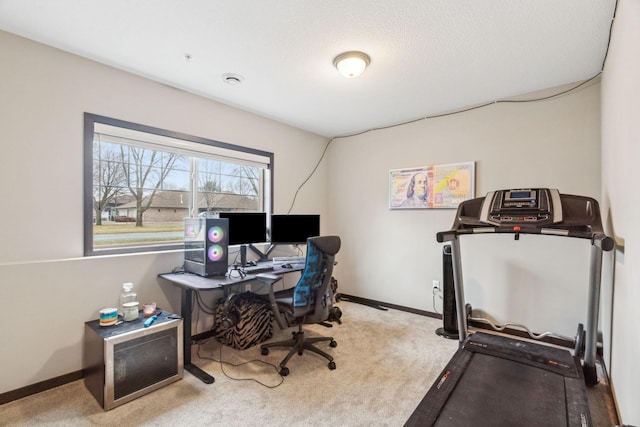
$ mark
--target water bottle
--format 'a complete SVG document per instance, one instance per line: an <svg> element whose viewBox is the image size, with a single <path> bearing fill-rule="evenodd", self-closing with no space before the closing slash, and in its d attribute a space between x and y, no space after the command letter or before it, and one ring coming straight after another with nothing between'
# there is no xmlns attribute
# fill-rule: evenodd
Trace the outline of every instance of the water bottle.
<svg viewBox="0 0 640 427"><path fill-rule="evenodd" d="M122 283L123 290L120 296L120 300L122 315L124 321L132 321L138 319L138 308L139 304L137 300L137 295L133 288L133 283Z"/></svg>

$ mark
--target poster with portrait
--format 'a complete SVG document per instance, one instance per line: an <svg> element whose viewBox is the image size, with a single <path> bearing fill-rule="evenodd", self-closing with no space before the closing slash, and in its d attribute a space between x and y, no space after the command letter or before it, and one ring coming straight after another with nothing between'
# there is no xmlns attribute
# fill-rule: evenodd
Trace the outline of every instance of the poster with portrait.
<svg viewBox="0 0 640 427"><path fill-rule="evenodd" d="M459 203L475 197L475 162L466 162L389 170L389 209L422 209L445 208L457 208Z"/></svg>

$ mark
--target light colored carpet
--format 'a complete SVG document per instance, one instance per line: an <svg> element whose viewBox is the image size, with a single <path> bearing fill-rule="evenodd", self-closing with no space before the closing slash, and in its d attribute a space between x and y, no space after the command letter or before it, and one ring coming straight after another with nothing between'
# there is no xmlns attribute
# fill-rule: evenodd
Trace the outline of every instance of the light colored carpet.
<svg viewBox="0 0 640 427"><path fill-rule="evenodd" d="M294 356L289 363L290 374L282 380L275 368L253 360L261 360L277 365L286 354L285 349L272 349L268 356L261 356L259 346L240 351L223 346L213 340L193 348L192 361L215 377L215 383L210 385L203 383L186 371L183 379L109 411L104 412L80 380L16 401L0 406L0 426L42 425L51 426L353 426L402 426L457 348L457 341L444 339L434 333L443 323L439 320L395 310L383 311L354 303L342 301L338 305L343 313L343 322L330 328L314 325L305 329L309 335L332 335L339 345L331 349L326 342L319 345L335 357L337 370L329 370L325 359L312 353ZM292 329L281 331L274 325L274 340L288 339ZM221 354L224 361L235 363L250 362L236 367L217 362ZM268 386L252 381L238 381L228 378L225 373L234 378L253 378Z"/></svg>

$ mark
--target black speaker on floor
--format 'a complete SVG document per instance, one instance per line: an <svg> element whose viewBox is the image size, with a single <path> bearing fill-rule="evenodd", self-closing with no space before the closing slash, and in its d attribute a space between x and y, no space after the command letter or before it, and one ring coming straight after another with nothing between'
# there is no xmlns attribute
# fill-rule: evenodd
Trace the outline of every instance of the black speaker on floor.
<svg viewBox="0 0 640 427"><path fill-rule="evenodd" d="M457 314L455 296L453 269L451 250L451 246L446 244L443 248L443 327L436 330L437 334L446 338L454 339L458 339L459 337L457 322Z"/></svg>
<svg viewBox="0 0 640 427"><path fill-rule="evenodd" d="M223 276L227 273L228 267L228 244L229 240L228 219L216 218L185 218L185 240L184 263L184 270L193 273L206 277L211 276Z"/></svg>

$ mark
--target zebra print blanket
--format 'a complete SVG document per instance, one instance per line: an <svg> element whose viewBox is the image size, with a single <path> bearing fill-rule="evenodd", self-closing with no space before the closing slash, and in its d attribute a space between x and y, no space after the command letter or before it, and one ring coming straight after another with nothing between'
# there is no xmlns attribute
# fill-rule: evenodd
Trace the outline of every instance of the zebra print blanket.
<svg viewBox="0 0 640 427"><path fill-rule="evenodd" d="M237 296L229 310L238 321L234 326L227 328L222 326L223 303L217 304L215 318L214 337L221 343L236 349L246 349L262 342L272 337L272 323L273 313L267 304L251 293L247 292Z"/></svg>

